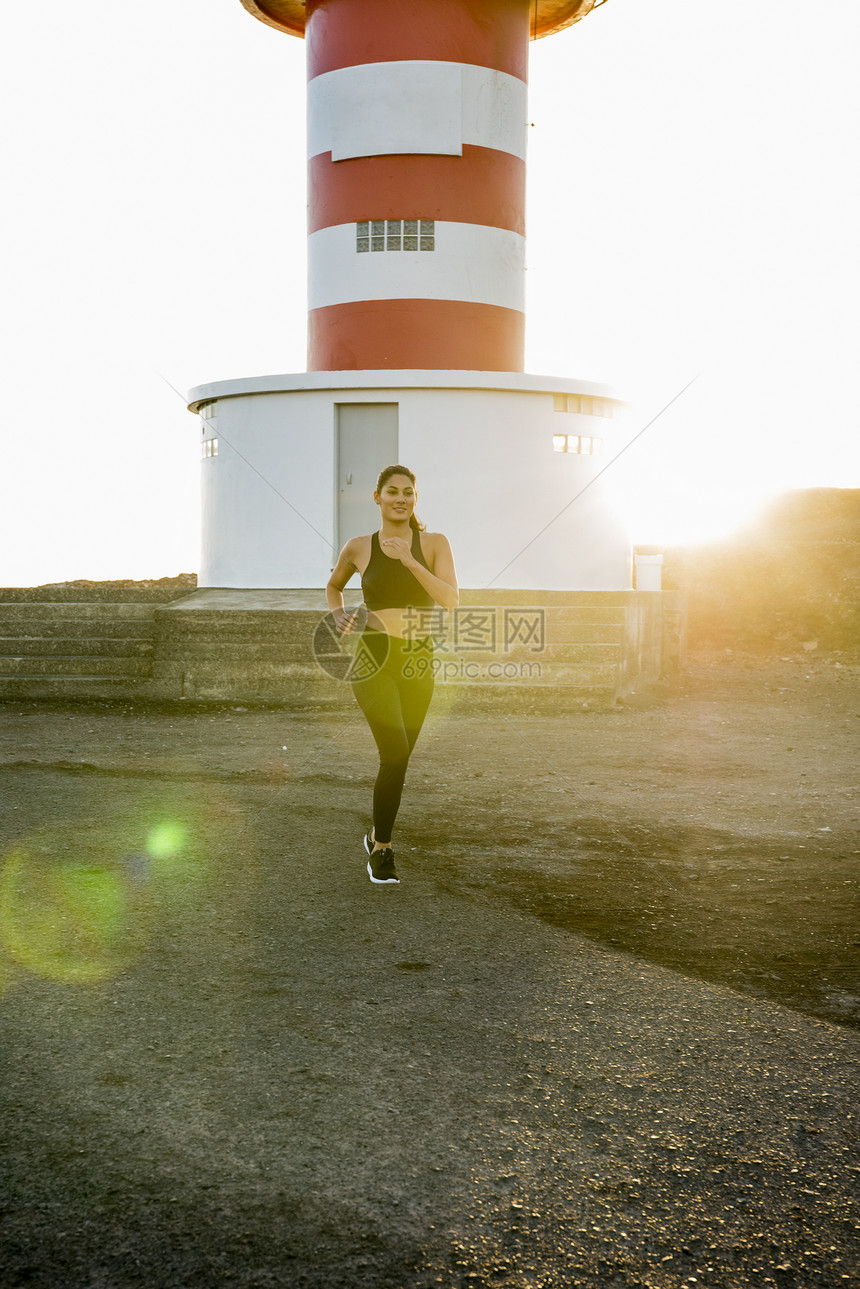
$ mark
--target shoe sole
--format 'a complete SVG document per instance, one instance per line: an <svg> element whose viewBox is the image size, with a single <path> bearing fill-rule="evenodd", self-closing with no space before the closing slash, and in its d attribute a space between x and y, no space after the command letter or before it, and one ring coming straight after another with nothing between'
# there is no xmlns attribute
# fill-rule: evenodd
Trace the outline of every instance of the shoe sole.
<svg viewBox="0 0 860 1289"><path fill-rule="evenodd" d="M373 874L370 862L369 860L367 866L367 871L372 883L377 884L399 884L400 879L397 877L382 879L377 878Z"/></svg>

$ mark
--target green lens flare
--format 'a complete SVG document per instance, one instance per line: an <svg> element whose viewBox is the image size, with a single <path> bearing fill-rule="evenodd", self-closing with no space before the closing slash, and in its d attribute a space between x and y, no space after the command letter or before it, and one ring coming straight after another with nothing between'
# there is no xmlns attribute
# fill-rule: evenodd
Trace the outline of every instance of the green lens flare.
<svg viewBox="0 0 860 1289"><path fill-rule="evenodd" d="M175 821L165 821L160 823L149 832L146 843L146 850L153 859L162 860L173 858L179 854L187 842L187 828L182 823Z"/></svg>
<svg viewBox="0 0 860 1289"><path fill-rule="evenodd" d="M71 983L101 982L128 968L140 953L148 937L149 912L141 892L134 889L125 870L113 864L53 857L43 845L30 850L26 846L7 855L0 880L0 937L10 959L45 978Z"/></svg>
<svg viewBox="0 0 860 1289"><path fill-rule="evenodd" d="M255 873L252 841L233 802L213 798L190 805L178 791L124 802L115 813L94 822L76 817L42 827L0 855L0 996L27 972L63 984L101 983L133 967L150 945L156 927L164 921L179 934L192 925L201 908L235 908L238 898L249 890ZM243 837L239 851L228 842L238 832Z"/></svg>
<svg viewBox="0 0 860 1289"><path fill-rule="evenodd" d="M0 957L0 998L13 986L16 981L18 975L15 964L9 959Z"/></svg>
<svg viewBox="0 0 860 1289"><path fill-rule="evenodd" d="M147 833L145 849L150 861L150 872L153 882L153 889L163 897L169 897L172 901L192 898L192 887L205 876L205 864L200 853L189 847L189 830L185 824L175 819L162 820Z"/></svg>
<svg viewBox="0 0 860 1289"><path fill-rule="evenodd" d="M68 916L91 943L107 946L117 943L124 930L124 915L126 907L125 884L120 874L101 868L70 865L58 870L55 879L58 900Z"/></svg>

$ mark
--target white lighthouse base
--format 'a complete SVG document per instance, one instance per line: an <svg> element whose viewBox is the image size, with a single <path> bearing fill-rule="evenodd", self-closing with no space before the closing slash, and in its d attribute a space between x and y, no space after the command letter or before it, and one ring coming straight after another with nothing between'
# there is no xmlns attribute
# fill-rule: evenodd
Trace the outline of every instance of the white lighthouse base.
<svg viewBox="0 0 860 1289"><path fill-rule="evenodd" d="M600 473L622 444L621 423L624 407L605 387L584 382L513 373L454 371L349 371L249 378L202 385L191 391L189 407L201 417L203 515L199 586L230 588L321 588L326 584L341 544L349 537L379 526L371 495L377 471L397 461L416 473L419 493L417 513L429 530L444 532L451 540L461 586L477 589L624 590L631 588L631 544L611 496L611 471Z"/></svg>

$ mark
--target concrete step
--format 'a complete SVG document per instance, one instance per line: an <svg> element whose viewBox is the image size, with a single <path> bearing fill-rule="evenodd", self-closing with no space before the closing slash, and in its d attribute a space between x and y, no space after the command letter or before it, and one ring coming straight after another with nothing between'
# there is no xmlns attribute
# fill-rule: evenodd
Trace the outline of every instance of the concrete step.
<svg viewBox="0 0 860 1289"><path fill-rule="evenodd" d="M477 599L470 603L461 603L457 609L447 615L449 621L463 620L481 612L489 612L494 616L500 635L504 630L505 622L528 616L535 613L541 613L547 622L552 622L566 626L572 625L577 627L589 624L605 624L624 625L626 605L614 602L605 604L597 603L576 605L560 604L545 604L538 600L533 603L506 603L498 604Z"/></svg>
<svg viewBox="0 0 860 1289"><path fill-rule="evenodd" d="M589 606L603 608L609 606L625 606L629 603L632 592L626 590L610 591L597 590L573 591L540 589L532 590L485 588L460 588L460 605L486 604L499 606L512 605L526 606L537 605L557 607L580 607Z"/></svg>
<svg viewBox="0 0 860 1289"><path fill-rule="evenodd" d="M226 682L242 684L253 686L259 683L286 685L300 683L306 678L314 679L330 676L312 657L286 662L280 660L276 662L259 661L252 664L240 657L214 661L207 658L192 661L188 659L165 660L159 657L154 661L152 673L154 677L163 680L182 678L186 684L196 683L197 678L205 678L207 683L220 677Z"/></svg>
<svg viewBox="0 0 860 1289"><path fill-rule="evenodd" d="M538 665L521 667L514 663L502 664L497 667L480 668L464 666L462 661L440 666L437 677L440 684L463 685L497 688L504 683L514 687L574 687L581 690L614 690L617 682L617 667L616 663L594 664L557 664L551 667L544 666L538 670Z"/></svg>
<svg viewBox="0 0 860 1289"><path fill-rule="evenodd" d="M97 630L101 624L143 624L151 631L155 621L156 606L149 604L108 604L68 602L55 604L39 602L35 603L0 603L0 630L5 634L53 634L58 624L64 624L70 622L91 624L95 629L93 634L111 634ZM38 630L42 625L51 629L45 631Z"/></svg>
<svg viewBox="0 0 860 1289"><path fill-rule="evenodd" d="M546 609L547 629L563 639L568 632L576 632L576 638L580 638L580 632L605 629L605 635L615 632L623 633L626 619L626 606L609 606L553 607Z"/></svg>
<svg viewBox="0 0 860 1289"><path fill-rule="evenodd" d="M185 608L181 604L157 609L158 619L165 629L188 630L204 630L208 624L230 622L238 626L257 625L277 630L292 622L312 623L316 625L328 612L324 605L317 608L306 607L290 608L234 608L227 610L202 607ZM453 626L455 619L475 614L481 609L491 612L497 621L497 629L502 630L505 612L519 616L530 610L543 612L546 618L561 625L624 625L626 605L614 603L602 605L598 603L577 606L533 604L501 605L476 601L469 605L462 605L456 610L440 615L441 620Z"/></svg>
<svg viewBox="0 0 860 1289"><path fill-rule="evenodd" d="M312 663L314 658L310 637L303 637L294 641L287 639L272 641L247 639L195 638L184 641L172 641L159 640L156 656L160 662L173 662L184 660L190 665L197 666L205 663L232 665L240 667L273 666Z"/></svg>
<svg viewBox="0 0 860 1289"><path fill-rule="evenodd" d="M510 646L506 649L500 646L495 649L465 649L455 650L442 646L434 652L437 660L453 660L463 663L476 663L482 666L497 664L541 663L549 668L566 662L586 665L615 664L620 661L621 647L619 643L609 642L573 642L547 644L543 649L535 650L525 645Z"/></svg>
<svg viewBox="0 0 860 1289"><path fill-rule="evenodd" d="M114 639L122 641L152 642L155 636L155 626L153 622L122 619L114 621L103 619L97 622L67 618L52 621L48 619L7 621L0 611L0 637L24 639L64 639L81 641Z"/></svg>
<svg viewBox="0 0 860 1289"><path fill-rule="evenodd" d="M532 618L519 624L515 621L507 623L500 621L488 623L478 622L473 625L466 620L446 624L436 638L443 639L452 647L468 650L483 643L500 650L522 644L529 648L541 645L580 643L620 643L624 640L625 622L587 623L557 616L549 610L544 619Z"/></svg>
<svg viewBox="0 0 860 1289"><path fill-rule="evenodd" d="M357 706L350 686L324 674L319 668L295 668L288 676L280 672L269 675L257 673L252 675L245 669L201 668L183 672L181 677L164 676L157 667L155 681L165 688L177 687L181 697L187 700L203 702L221 702L230 701L267 704L300 710L322 708L353 709Z"/></svg>
<svg viewBox="0 0 860 1289"><path fill-rule="evenodd" d="M197 638L241 640L246 639L312 639L314 632L324 615L312 610L276 611L246 611L214 612L199 610L186 613L163 611L157 615L157 628L159 639L166 641L183 641Z"/></svg>
<svg viewBox="0 0 860 1289"><path fill-rule="evenodd" d="M148 678L137 678L95 675L63 675L41 676L4 675L0 670L0 701L32 699L39 700L87 699L111 701L125 699L170 699L180 697L175 686L167 688Z"/></svg>
<svg viewBox="0 0 860 1289"><path fill-rule="evenodd" d="M154 678L163 683L180 685L183 697L204 701L225 700L294 704L300 706L304 703L345 704L354 701L349 684L326 673L315 664L273 668L205 665L179 670L173 675L162 665L156 664ZM563 665L520 674L513 663L498 676L452 664L440 667L436 680L440 691L467 688L485 689L490 692L512 689L543 691L555 688L573 691L581 698L589 694L608 698L616 692L619 668L613 662L601 665Z"/></svg>
<svg viewBox="0 0 860 1289"><path fill-rule="evenodd" d="M327 708L354 712L356 705L350 686L327 678L302 677L299 683L286 684L281 680L255 678L252 683L247 677L199 674L186 679L182 695L185 700L195 702L236 702L271 705L299 710ZM462 683L437 683L434 704L449 703L458 706L464 701L463 695L476 695L482 711L504 700L512 710L526 710L538 704L543 711L578 709L585 702L607 705L612 703L616 690L615 683L599 683L581 678L564 684L513 684L509 682Z"/></svg>
<svg viewBox="0 0 860 1289"><path fill-rule="evenodd" d="M310 639L276 641L205 639L196 638L184 641L159 641L157 653L158 662L170 663L182 660L190 666L212 664L254 668L258 666L284 667L314 663L315 655ZM559 662L590 663L619 662L621 653L621 644L612 642L582 642L575 641L548 645L544 649L536 650L520 645L507 648L453 650L443 645L435 651L435 657L480 664L516 662L542 662L549 666ZM355 651L348 648L338 650L332 641L331 647L320 651L319 657L337 657Z"/></svg>
<svg viewBox="0 0 860 1289"><path fill-rule="evenodd" d="M118 603L160 605L173 602L194 593L192 586L150 587L103 584L59 584L31 588L15 587L0 587L0 605L7 603L60 603L64 602L113 604Z"/></svg>
<svg viewBox="0 0 860 1289"><path fill-rule="evenodd" d="M104 656L100 657L59 655L1 655L0 660L0 676L105 676L144 677L152 674L152 658L118 657Z"/></svg>
<svg viewBox="0 0 860 1289"><path fill-rule="evenodd" d="M321 589L268 589L200 588L170 607L181 612L225 611L234 612L260 610L267 611L292 611L309 610L325 614L327 608L324 593ZM490 605L501 608L507 605L591 608L626 607L635 593L628 590L610 591L518 590L502 588L460 588L460 602L461 606ZM361 599L360 587L354 584L345 588L344 597L347 604L359 603Z"/></svg>
<svg viewBox="0 0 860 1289"><path fill-rule="evenodd" d="M71 656L94 657L106 656L123 657L151 657L154 647L151 638L128 638L122 635L107 638L64 636L33 636L5 637L0 634L0 656Z"/></svg>
<svg viewBox="0 0 860 1289"><path fill-rule="evenodd" d="M159 650L171 652L216 644L239 647L251 642L310 648L315 633L323 620L322 616L313 612L296 611L282 614L208 613L200 611L193 614L161 614L156 622ZM624 638L624 622L596 623L577 622L566 615L559 618L549 614L531 637L537 644L542 640L548 644L620 644ZM499 648L503 650L505 638L524 639L524 632L506 631L502 622L470 629L465 620L456 625L450 622L442 626L446 640L452 644L456 640L467 647L474 642L489 641L494 633Z"/></svg>

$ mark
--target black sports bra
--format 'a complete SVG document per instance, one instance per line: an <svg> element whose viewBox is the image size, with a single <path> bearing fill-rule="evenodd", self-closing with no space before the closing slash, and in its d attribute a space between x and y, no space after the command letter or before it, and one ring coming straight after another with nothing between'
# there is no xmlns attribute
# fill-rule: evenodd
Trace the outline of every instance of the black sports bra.
<svg viewBox="0 0 860 1289"><path fill-rule="evenodd" d="M364 601L368 609L375 610L390 608L422 607L429 608L434 606L436 602L408 568L398 559L388 557L381 551L377 531L371 536L371 557L361 579ZM430 571L421 549L419 530L413 529L411 551L416 560Z"/></svg>

